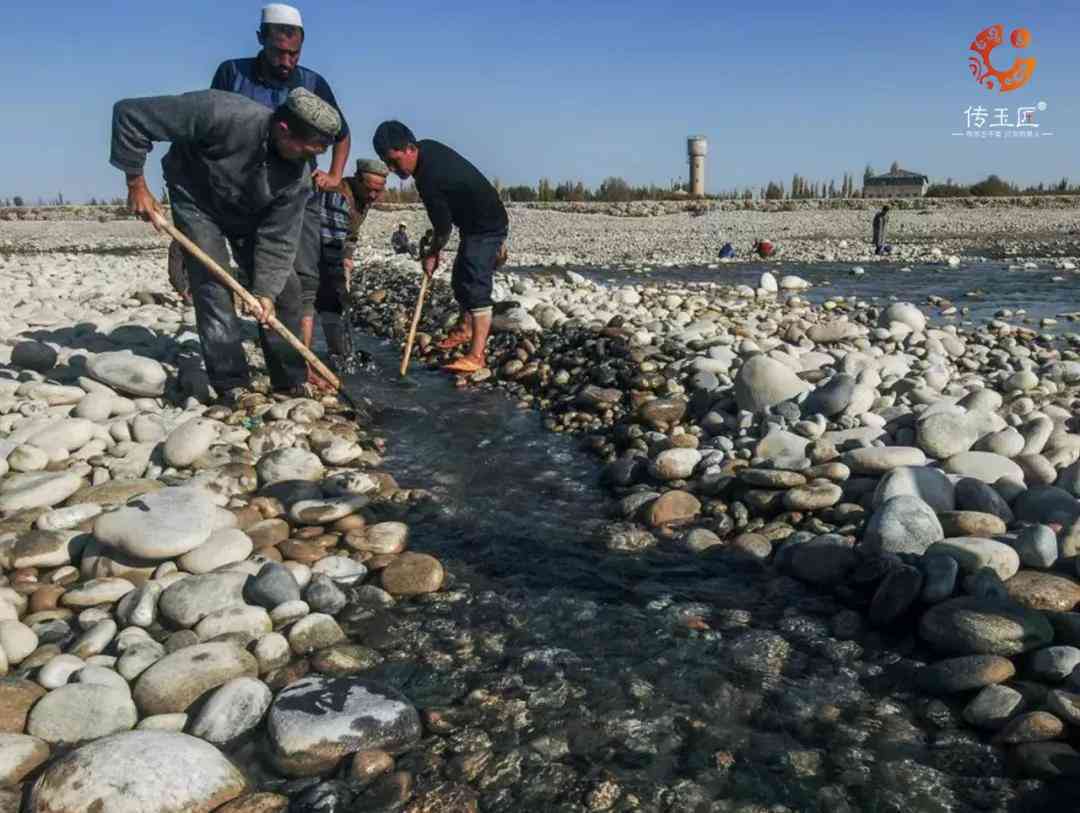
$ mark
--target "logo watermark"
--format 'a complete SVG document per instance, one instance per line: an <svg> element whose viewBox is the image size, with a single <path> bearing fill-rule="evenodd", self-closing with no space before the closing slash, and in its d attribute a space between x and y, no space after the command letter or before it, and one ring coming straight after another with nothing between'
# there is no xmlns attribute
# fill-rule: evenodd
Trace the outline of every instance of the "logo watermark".
<svg viewBox="0 0 1080 813"><path fill-rule="evenodd" d="M968 58L969 69L978 84L989 90L1001 93L1010 92L1023 87L1029 82L1034 72L1037 61L1034 57L1016 58L1011 67L1002 71L992 65L992 51L1004 42L1004 25L998 24L984 29L969 46L977 55ZM1025 49L1031 43L1031 34L1027 28L1019 27L1011 31L1009 41L1014 48Z"/></svg>

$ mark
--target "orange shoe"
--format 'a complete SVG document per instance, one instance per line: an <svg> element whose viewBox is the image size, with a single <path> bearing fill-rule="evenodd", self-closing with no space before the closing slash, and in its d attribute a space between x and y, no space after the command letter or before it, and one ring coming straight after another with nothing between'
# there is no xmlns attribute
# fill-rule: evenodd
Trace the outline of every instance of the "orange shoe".
<svg viewBox="0 0 1080 813"><path fill-rule="evenodd" d="M451 350L456 348L471 341L471 335L460 331L452 331L448 336L437 344L438 348L444 350Z"/></svg>
<svg viewBox="0 0 1080 813"><path fill-rule="evenodd" d="M453 362L442 367L443 371L459 374L468 375L486 369L486 365L482 362L478 362L468 357L464 356L457 359Z"/></svg>

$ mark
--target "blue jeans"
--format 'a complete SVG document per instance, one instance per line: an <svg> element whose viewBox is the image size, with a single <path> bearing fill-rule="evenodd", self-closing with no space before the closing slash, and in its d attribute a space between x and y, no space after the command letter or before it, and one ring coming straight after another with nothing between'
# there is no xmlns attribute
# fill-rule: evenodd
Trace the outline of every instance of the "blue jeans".
<svg viewBox="0 0 1080 813"><path fill-rule="evenodd" d="M196 320L204 361L210 382L219 394L231 388L249 385L251 376L242 345L242 328L234 309L231 291L189 254L185 254L184 261L196 313ZM240 269L239 282L249 287L253 269L255 225L242 228L234 224L225 228L205 213L183 188L170 184L169 192L174 222L177 228L224 268L229 269L228 241ZM260 340L274 389L287 389L304 383L307 374L306 361L276 333L260 326ZM278 319L294 334L300 334L301 292L299 278L293 273L274 303Z"/></svg>

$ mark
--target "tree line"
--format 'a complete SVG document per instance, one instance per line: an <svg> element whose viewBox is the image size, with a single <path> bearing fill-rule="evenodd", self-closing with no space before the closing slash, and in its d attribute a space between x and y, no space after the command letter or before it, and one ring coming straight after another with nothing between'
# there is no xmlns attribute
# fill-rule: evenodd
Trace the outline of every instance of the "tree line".
<svg viewBox="0 0 1080 813"><path fill-rule="evenodd" d="M673 179L668 186L648 185L633 185L621 177L610 176L594 189L579 180L554 183L548 178L541 178L536 186L521 184L505 186L497 178L492 182L505 202L600 202L613 203L643 201L682 200L688 196L688 185ZM783 181L770 181L763 186L734 188L707 197L722 200L780 200L858 198L863 196L855 173L844 173L841 180L811 180L795 172L788 187ZM959 184L948 178L942 183L930 184L926 197L971 197L1065 195L1080 195L1080 184L1071 184L1067 177L1053 182L1024 186L1005 180L996 173L974 184ZM386 188L382 202L401 204L418 203L420 199L413 181ZM49 201L39 197L36 204L30 204L20 195L0 199L0 207L67 205L72 203L61 193ZM99 199L91 197L86 204L122 206L126 204L125 198ZM863 171L863 181L877 174L868 163ZM898 171L899 163L893 162L890 171ZM162 202L168 204L167 195L163 189Z"/></svg>

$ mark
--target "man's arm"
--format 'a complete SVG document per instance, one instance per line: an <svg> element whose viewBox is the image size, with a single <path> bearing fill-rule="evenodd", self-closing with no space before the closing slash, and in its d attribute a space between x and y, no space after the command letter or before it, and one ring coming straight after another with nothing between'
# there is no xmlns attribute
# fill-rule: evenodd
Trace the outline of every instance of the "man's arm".
<svg viewBox="0 0 1080 813"><path fill-rule="evenodd" d="M183 141L196 139L209 125L210 103L206 93L190 93L176 96L163 96L121 100L114 105L111 142L110 163L125 173L128 190L128 206L136 215L153 223L156 215L160 215L160 206L147 187L143 175L146 159L155 141Z"/></svg>
<svg viewBox="0 0 1080 813"><path fill-rule="evenodd" d="M341 118L341 128L332 150L331 168L329 174L318 170L313 173L314 182L319 189L325 191L333 188L340 184L345 171L351 148L351 136L347 121L328 83L321 76L316 79L314 91L317 95L336 109Z"/></svg>

